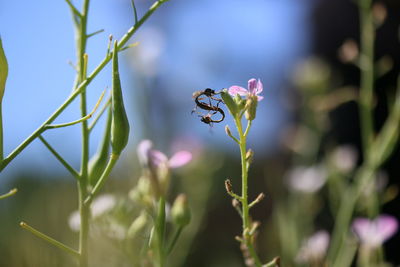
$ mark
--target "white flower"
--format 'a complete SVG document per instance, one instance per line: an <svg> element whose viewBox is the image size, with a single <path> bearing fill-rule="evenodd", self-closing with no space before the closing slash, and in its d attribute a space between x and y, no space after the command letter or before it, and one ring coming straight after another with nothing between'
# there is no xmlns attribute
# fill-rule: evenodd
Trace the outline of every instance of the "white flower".
<svg viewBox="0 0 400 267"><path fill-rule="evenodd" d="M296 167L289 172L286 177L288 185L291 190L306 193L313 193L317 191L325 184L326 180L326 173L325 169L321 166L314 166L308 167L300 166Z"/></svg>
<svg viewBox="0 0 400 267"><path fill-rule="evenodd" d="M313 235L303 242L303 243L296 258L297 263L319 263L324 259L329 244L330 238L329 233L323 230L322 230L313 234Z"/></svg>
<svg viewBox="0 0 400 267"><path fill-rule="evenodd" d="M80 228L80 216L79 211L74 211L74 212L70 214L68 221L68 222L70 229L74 231L75 232L79 232Z"/></svg>
<svg viewBox="0 0 400 267"><path fill-rule="evenodd" d="M94 199L94 200L91 205L91 212L92 218L95 218L100 216L106 213L112 209L116 204L116 197L110 194L104 194ZM78 232L80 229L80 225L81 221L79 211L73 211L69 217L68 223L71 230Z"/></svg>
<svg viewBox="0 0 400 267"><path fill-rule="evenodd" d="M343 145L338 147L333 151L333 155L332 156L333 162L336 168L343 172L348 172L352 170L353 170L356 165L358 157L358 155L357 151L354 146L348 145Z"/></svg>
<svg viewBox="0 0 400 267"><path fill-rule="evenodd" d="M110 194L105 194L98 197L92 202L91 209L91 213L93 218L99 217L100 216L105 213L109 211L115 206L116 202L116 200L114 196Z"/></svg>

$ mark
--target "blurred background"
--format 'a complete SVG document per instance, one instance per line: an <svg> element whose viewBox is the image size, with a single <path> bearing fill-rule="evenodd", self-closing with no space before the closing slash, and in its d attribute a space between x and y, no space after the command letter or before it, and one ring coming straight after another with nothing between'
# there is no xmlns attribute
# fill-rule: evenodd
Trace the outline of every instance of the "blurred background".
<svg viewBox="0 0 400 267"><path fill-rule="evenodd" d="M196 114L190 114L194 106L191 93L208 87L218 90L234 85L246 87L249 78L260 78L264 85L264 91L249 138L249 146L256 154L250 173L250 193L254 198L261 190L268 196L254 211L254 218L263 222L259 237L260 258L269 259L282 253L277 231L279 224L275 213L279 203L285 203L288 192L287 173L297 164L311 164L311 160L298 155L297 146L315 147L313 162L319 163L336 145L349 145L360 155L360 145L357 106L351 98L324 112L317 139L295 139L302 124L307 124L307 92L301 89L307 81L308 70L324 83L324 93L348 87L356 91L359 84L359 71L354 65L343 63L339 49L347 39L359 40L357 6L351 0L254 0L250 2L241 0L197 1L171 0L156 11L131 40L140 44L122 53L121 78L131 125L129 148L124 153L105 190L122 198L135 186L141 172L136 153L136 145L143 139L151 139L156 148L169 155L181 149L190 150L195 157L191 163L172 174L171 201L178 192L187 192L194 216L194 224L182 239L181 248L176 249L171 266L244 266L240 250L234 236L240 234L241 224L222 183L229 177L238 192L240 187L240 160L237 146L225 135L224 126L228 123L233 131L233 122L229 119L212 127L201 123ZM74 33L70 12L65 1L0 1L0 33L9 64L9 73L3 105L5 152L9 153L38 127L68 96L73 86L75 72L72 66L75 62ZM35 141L2 172L0 178L0 193L15 187L20 191L14 196L0 202L0 266L72 266L68 256L19 228L18 223L22 220L76 248L78 235L68 225L69 216L77 207L77 192L75 182L39 141ZM376 110L377 130L381 127L388 113L387 96L394 92L400 67L399 22L400 3L394 0L383 1L387 9L386 21L377 31L376 59L388 56L391 66L376 82L377 106ZM119 39L135 21L130 0L113 1L92 1L89 18L89 31L105 30L90 39L88 44L89 70L93 69L105 56L109 34ZM79 125L45 132L45 137L77 169L80 161L80 129ZM101 92L111 88L110 68L106 67L88 88L89 107L94 106ZM390 187L399 185L399 150L397 149L382 170ZM318 205L317 228L331 229L333 223L322 198ZM399 234L386 243L387 260L400 265L400 258L396 251L400 238ZM79 104L75 101L55 122L68 122L79 118ZM399 198L396 194L383 208L384 212L399 216ZM111 259L118 254L111 251L99 258L100 266L114 266ZM103 120L90 140L93 154L101 137ZM149 0L136 0L139 17L153 3ZM112 239L103 241L113 247Z"/></svg>

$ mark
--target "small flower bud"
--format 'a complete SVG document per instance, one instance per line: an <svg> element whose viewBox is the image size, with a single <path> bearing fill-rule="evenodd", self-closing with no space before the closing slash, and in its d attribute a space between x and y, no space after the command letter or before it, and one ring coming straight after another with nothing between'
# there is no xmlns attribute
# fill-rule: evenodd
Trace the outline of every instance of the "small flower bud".
<svg viewBox="0 0 400 267"><path fill-rule="evenodd" d="M253 95L252 95L247 98L245 106L246 111L245 114L245 118L250 121L254 120L256 116L256 112L258 101L258 100L257 96Z"/></svg>
<svg viewBox="0 0 400 267"><path fill-rule="evenodd" d="M240 202L235 198L233 198L232 201L232 206L237 209L240 208Z"/></svg>
<svg viewBox="0 0 400 267"><path fill-rule="evenodd" d="M246 153L246 159L247 163L251 164L249 163L251 163L253 159L254 153L252 149L249 149Z"/></svg>
<svg viewBox="0 0 400 267"><path fill-rule="evenodd" d="M129 228L127 234L128 238L134 238L136 237L138 233L140 233L145 229L148 222L148 218L145 212L142 212L133 222Z"/></svg>
<svg viewBox="0 0 400 267"><path fill-rule="evenodd" d="M7 59L4 52L2 45L1 36L0 39L0 103L2 99L4 94L6 81L7 80L8 72L8 66Z"/></svg>
<svg viewBox="0 0 400 267"><path fill-rule="evenodd" d="M239 109L240 110L241 110L245 107L245 103L246 101L238 94L236 94L234 99Z"/></svg>
<svg viewBox="0 0 400 267"><path fill-rule="evenodd" d="M226 89L225 89L221 91L221 97L228 109L231 114L235 117L237 114L239 110L236 103L235 102L232 98L231 96Z"/></svg>
<svg viewBox="0 0 400 267"><path fill-rule="evenodd" d="M381 3L374 3L372 9L372 13L375 24L379 27L380 26L383 24L387 16L387 8Z"/></svg>
<svg viewBox="0 0 400 267"><path fill-rule="evenodd" d="M187 199L186 195L182 194L180 194L175 200L171 210L171 215L174 223L178 226L183 227L189 224L191 219L191 215L190 210L188 206Z"/></svg>
<svg viewBox="0 0 400 267"><path fill-rule="evenodd" d="M225 126L225 131L228 136L232 136L231 130L230 129L228 125Z"/></svg>
<svg viewBox="0 0 400 267"><path fill-rule="evenodd" d="M358 59L359 55L359 49L357 44L354 40L350 39L349 39L345 41L339 49L338 54L340 60L344 63L349 63L354 62Z"/></svg>

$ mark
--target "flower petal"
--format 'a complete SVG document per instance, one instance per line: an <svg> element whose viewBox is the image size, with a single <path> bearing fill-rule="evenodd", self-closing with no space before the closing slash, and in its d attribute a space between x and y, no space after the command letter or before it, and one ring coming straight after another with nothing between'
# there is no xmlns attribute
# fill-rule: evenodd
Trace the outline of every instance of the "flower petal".
<svg viewBox="0 0 400 267"><path fill-rule="evenodd" d="M257 96L257 100L260 101L264 99L264 97L262 96Z"/></svg>
<svg viewBox="0 0 400 267"><path fill-rule="evenodd" d="M168 157L167 159L166 155L161 152L157 150L150 150L149 154L151 166L153 166L157 167L163 164L163 165L167 163L168 161Z"/></svg>
<svg viewBox="0 0 400 267"><path fill-rule="evenodd" d="M192 153L191 153L187 151L180 151L176 153L169 159L169 165L171 168L175 168L180 167L186 164L191 161L192 157Z"/></svg>
<svg viewBox="0 0 400 267"><path fill-rule="evenodd" d="M248 91L251 93L249 94L254 94L256 93L257 85L257 80L254 78L253 78L249 80L248 83Z"/></svg>
<svg viewBox="0 0 400 267"><path fill-rule="evenodd" d="M255 93L256 95L260 94L263 90L263 85L260 79L258 79L257 84L257 88L256 86Z"/></svg>
<svg viewBox="0 0 400 267"><path fill-rule="evenodd" d="M248 92L245 88L238 86L232 86L228 89L228 93L233 96L236 96L238 94L242 96L244 96L248 94Z"/></svg>
<svg viewBox="0 0 400 267"><path fill-rule="evenodd" d="M143 140L138 144L137 151L138 157L141 164L146 166L149 162L149 152L152 146L152 142L151 141L146 139L147 140Z"/></svg>
<svg viewBox="0 0 400 267"><path fill-rule="evenodd" d="M398 224L397 220L393 216L385 215L381 215L375 220L376 224L377 232L381 235L382 239L383 242L390 238L391 237L395 234L398 228Z"/></svg>
<svg viewBox="0 0 400 267"><path fill-rule="evenodd" d="M370 223L371 223L368 219L364 218L356 218L353 223L352 226L353 229L359 238L361 242L365 242L369 240L370 238Z"/></svg>

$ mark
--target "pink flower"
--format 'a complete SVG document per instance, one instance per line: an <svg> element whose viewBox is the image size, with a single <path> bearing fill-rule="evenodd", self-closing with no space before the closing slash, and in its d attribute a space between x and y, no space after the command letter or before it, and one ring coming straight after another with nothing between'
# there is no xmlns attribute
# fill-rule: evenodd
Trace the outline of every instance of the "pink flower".
<svg viewBox="0 0 400 267"><path fill-rule="evenodd" d="M254 78L253 78L248 81L248 89L246 89L240 86L231 86L228 90L229 94L235 97L238 93L240 96L257 96L258 101L260 101L265 97L259 95L263 90L263 85L259 78L258 81Z"/></svg>
<svg viewBox="0 0 400 267"><path fill-rule="evenodd" d="M395 217L387 215L381 215L374 220L370 220L366 218L356 218L353 223L352 227L354 231L357 235L362 245L371 248L376 248L380 246L387 240L393 236L396 232L398 228L398 223Z"/></svg>
<svg viewBox="0 0 400 267"><path fill-rule="evenodd" d="M166 155L159 151L152 148L152 142L149 140L144 140L139 143L137 151L139 160L144 166L153 167L157 168L163 166L170 168L175 168L180 167L186 164L191 161L193 155L189 152L184 150L176 152L169 160Z"/></svg>

